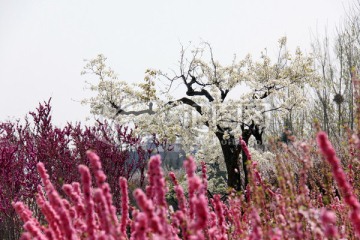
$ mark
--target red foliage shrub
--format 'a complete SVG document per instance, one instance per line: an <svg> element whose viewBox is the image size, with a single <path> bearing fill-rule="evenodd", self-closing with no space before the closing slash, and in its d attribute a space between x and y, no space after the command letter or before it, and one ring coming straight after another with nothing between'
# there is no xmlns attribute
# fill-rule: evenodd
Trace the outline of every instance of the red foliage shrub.
<svg viewBox="0 0 360 240"><path fill-rule="evenodd" d="M108 182L114 192L115 207L119 207L120 201L120 188L118 184L118 178L122 176L127 179L131 179L135 172L140 170L143 183L146 164L152 150L144 147L140 137L135 137L131 130L126 127L117 125L111 127L106 121L91 127L68 123L65 127L61 128L53 126L51 118L51 107L49 101L39 105L35 112L30 112L30 116L26 117L24 121L6 122L0 123L0 236L9 239L15 239L19 234L19 223L15 215L14 209L11 205L12 201L24 201L34 213L35 217L40 213L36 205L35 195L40 179L36 169L37 162L42 162L47 166L50 179L56 189L60 189L63 184L69 182L79 181L79 176L75 166L82 164L89 164L85 155L86 150L93 149L103 160L103 168L106 174L111 177Z"/></svg>

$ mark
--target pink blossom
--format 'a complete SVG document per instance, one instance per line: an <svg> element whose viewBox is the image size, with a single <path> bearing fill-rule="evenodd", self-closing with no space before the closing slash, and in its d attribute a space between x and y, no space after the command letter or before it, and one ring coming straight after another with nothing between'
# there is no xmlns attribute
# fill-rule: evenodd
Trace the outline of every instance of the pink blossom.
<svg viewBox="0 0 360 240"><path fill-rule="evenodd" d="M38 187L37 203L47 223L43 225L37 223L30 210L22 203L13 203L21 219L25 221L23 239L123 239L154 239L159 240L176 239L261 239L266 238L274 240L281 239L287 239L338 238L353 237L356 230L356 222L360 222L358 211L354 211L358 205L357 199L351 190L350 195L344 195L344 191L340 187L347 184L346 176L336 178L339 188L345 201L351 208L350 220L354 225L354 229L342 227L347 218L344 205L336 198L325 199L321 200L328 210L319 211L314 203L320 194L314 193L307 196L310 201L298 201L297 193L303 200L305 192L299 191L290 181L289 175L282 173L278 188L271 196L263 194L268 184L261 177L255 165L252 166L254 180L248 185L249 201L245 201L246 194L231 191L224 202L216 193L209 204L205 191L204 168L202 168L202 179L195 174L196 167L195 162L189 158L185 164L189 189L187 198L174 173L169 174L174 184L174 188L179 209L174 212L172 207L164 207L163 203L166 192L166 183L162 172L160 158L153 158L148 177L152 177L151 190L151 199L140 189L134 190L134 196L137 203L136 207L129 205L127 180L121 177L118 182L121 190L121 216L115 215L115 207L111 197L110 187L107 182L97 183L98 188L93 188L89 169L83 165L79 167L81 178L81 186L77 183L64 185L63 189L70 201L61 198L50 181L46 171L41 164L38 165L46 191L45 196L41 187ZM96 155L92 155L95 167L94 176L102 171ZM339 163L333 176L344 174ZM158 189L158 185L164 186L162 190Z"/></svg>
<svg viewBox="0 0 360 240"><path fill-rule="evenodd" d="M121 220L120 231L125 237L126 233L126 228L128 224L129 220L129 208L128 203L129 205L128 188L127 181L125 178L121 177L120 176L119 182L121 190L122 197L121 198L122 203L121 206L122 209L121 214Z"/></svg>
<svg viewBox="0 0 360 240"><path fill-rule="evenodd" d="M83 203L83 202L80 195L75 191L72 185L68 184L64 184L62 188L67 195L71 199L74 204L75 205L78 216L82 217L80 218L85 218L85 209Z"/></svg>
<svg viewBox="0 0 360 240"><path fill-rule="evenodd" d="M27 221L24 225L24 229L31 233L32 237L36 239L43 240L47 240L46 236L42 233L41 229L35 223L31 221Z"/></svg>
<svg viewBox="0 0 360 240"><path fill-rule="evenodd" d="M204 195L200 195L196 200L194 204L195 204L195 212L196 218L193 223L191 229L196 232L196 231L200 231L206 228L207 227L208 213L209 211L207 205L208 207L208 203L206 198Z"/></svg>
<svg viewBox="0 0 360 240"><path fill-rule="evenodd" d="M240 143L241 147L245 154L248 160L251 160L251 155L249 150L245 142L245 141L240 138Z"/></svg>
<svg viewBox="0 0 360 240"><path fill-rule="evenodd" d="M252 231L249 237L249 240L253 240L262 239L263 237L261 226L261 220L259 215L256 209L253 209L251 213L251 219Z"/></svg>
<svg viewBox="0 0 360 240"><path fill-rule="evenodd" d="M35 221L37 220L33 218L32 213L22 202L15 202L17 203L13 203L13 208L14 206L15 210L20 217L23 222L31 221Z"/></svg>
<svg viewBox="0 0 360 240"><path fill-rule="evenodd" d="M352 188L346 178L346 175L343 170L340 164L340 160L336 157L336 153L329 140L325 132L319 132L317 136L317 141L320 149L322 153L325 157L327 161L331 164L335 180L337 181L338 186L341 191L344 198L345 203L349 205L351 209L350 219L358 236L360 236L360 205L357 198L355 196Z"/></svg>
<svg viewBox="0 0 360 240"><path fill-rule="evenodd" d="M31 234L28 232L24 232L21 236L19 240L31 240Z"/></svg>
<svg viewBox="0 0 360 240"><path fill-rule="evenodd" d="M218 228L220 233L218 237L220 239L225 239L227 238L226 231L225 220L224 215L224 211L221 200L219 195L215 195L214 198L214 202L213 200L216 216L217 216Z"/></svg>
<svg viewBox="0 0 360 240"><path fill-rule="evenodd" d="M101 188L103 184L104 184L106 180L106 176L102 170L100 159L93 151L87 151L86 153L88 158L89 158L92 169L93 169L97 184L98 187Z"/></svg>
<svg viewBox="0 0 360 240"><path fill-rule="evenodd" d="M202 176L203 186L203 190L204 194L207 194L207 189L208 185L207 178L207 170L206 165L204 161L201 161Z"/></svg>
<svg viewBox="0 0 360 240"><path fill-rule="evenodd" d="M87 232L89 235L90 240L95 238L95 220L94 203L91 194L91 176L89 170L86 166L82 165L79 166L79 171L81 175L81 180L83 187L84 201L85 203L86 219Z"/></svg>
<svg viewBox="0 0 360 240"><path fill-rule="evenodd" d="M166 188L165 181L161 167L161 159L160 155L155 155L157 156L152 156L149 161L149 168L148 172L149 180L149 187L151 187L152 188L150 197L156 205L157 204L166 207L167 205L165 196L166 192Z"/></svg>
<svg viewBox="0 0 360 240"><path fill-rule="evenodd" d="M163 229L162 225L161 225L159 217L158 217L154 211L155 207L150 199L149 200L143 191L137 188L134 192L134 196L140 208L146 215L147 219L150 223L150 227L151 227L153 232L158 233L162 233Z"/></svg>
<svg viewBox="0 0 360 240"><path fill-rule="evenodd" d="M134 231L133 231L131 239L136 240L144 240L148 239L146 235L146 234L148 219L145 213L140 213L138 214L137 214L135 222Z"/></svg>
<svg viewBox="0 0 360 240"><path fill-rule="evenodd" d="M338 237L338 231L336 227L336 216L334 212L327 210L323 209L320 214L320 217L324 228L325 228L324 232L326 237L330 238L334 238Z"/></svg>
<svg viewBox="0 0 360 240"><path fill-rule="evenodd" d="M105 197L101 189L96 189L94 192L94 199L96 204L99 208L98 211L99 211L98 215L99 215L100 228L104 230L105 234L109 235L113 232L111 232L112 225L110 219L110 214L106 201Z"/></svg>

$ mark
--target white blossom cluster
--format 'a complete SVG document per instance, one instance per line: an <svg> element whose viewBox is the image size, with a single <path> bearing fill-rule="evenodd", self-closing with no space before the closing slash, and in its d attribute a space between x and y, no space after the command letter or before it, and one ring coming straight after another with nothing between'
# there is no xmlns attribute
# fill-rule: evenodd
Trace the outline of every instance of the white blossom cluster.
<svg viewBox="0 0 360 240"><path fill-rule="evenodd" d="M170 77L158 70L146 70L144 82L136 85L131 85L118 79L113 71L105 65L106 58L102 55L92 60L88 61L82 74L92 74L100 78L94 83L89 83L91 89L97 95L83 102L90 105L92 113L116 120L122 124L132 123L138 127L135 134L151 134L155 133L162 139L166 139L172 142L180 139L186 151L190 152L194 145L199 145L199 139L216 139L214 133L223 129L223 139L228 141L232 135L236 140L242 134L241 124L248 126L252 121L262 127L266 127L266 118L268 112L276 111L280 114L285 114L291 109L303 107L306 100L304 89L307 85L316 86L317 79L312 68L312 58L303 54L299 49L292 55L286 49L286 38L279 40L280 47L278 60L273 63L266 54L262 54L260 61L254 61L250 55L239 61L235 58L230 65L224 66L214 59L210 45L205 43L203 47L193 50L189 59L186 58L186 50L182 51L179 63L179 72L174 71L174 76ZM160 96L157 89L160 82L166 80L170 88L177 84L182 84L185 88L184 97L192 101L200 107L202 111L187 102L175 99L167 94ZM213 157L221 155L220 144L210 145L202 144L200 148L205 152L211 152ZM137 114L122 114L126 112L134 112L149 109L152 104L151 113ZM234 92L236 97L226 97L229 92ZM205 60L207 49L210 60Z"/></svg>

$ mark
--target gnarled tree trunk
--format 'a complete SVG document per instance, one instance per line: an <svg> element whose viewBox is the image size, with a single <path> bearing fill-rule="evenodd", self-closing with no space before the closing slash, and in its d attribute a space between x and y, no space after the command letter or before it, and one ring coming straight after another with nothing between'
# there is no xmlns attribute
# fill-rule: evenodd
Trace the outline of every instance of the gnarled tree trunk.
<svg viewBox="0 0 360 240"><path fill-rule="evenodd" d="M241 189L242 184L241 183L239 155L241 148L237 142L235 140L234 136L232 135L231 134L229 139L223 139L223 135L225 135L221 132L216 132L216 135L221 145L227 172L227 185L237 191L240 191Z"/></svg>
<svg viewBox="0 0 360 240"><path fill-rule="evenodd" d="M240 145L239 140L235 139L234 135L230 134L228 139L224 139L224 134L221 130L215 133L221 145L227 172L227 185L237 191L242 191L240 190L246 189L246 187L249 182L248 170L247 166L248 164L248 160L246 154L242 150ZM246 130L243 125L242 130L242 140L248 145L249 138L253 135L255 138L258 144L262 145L262 137L263 129L260 129L259 126L252 123ZM242 157L242 166L244 173L244 182L242 185L241 177L240 164L240 152Z"/></svg>

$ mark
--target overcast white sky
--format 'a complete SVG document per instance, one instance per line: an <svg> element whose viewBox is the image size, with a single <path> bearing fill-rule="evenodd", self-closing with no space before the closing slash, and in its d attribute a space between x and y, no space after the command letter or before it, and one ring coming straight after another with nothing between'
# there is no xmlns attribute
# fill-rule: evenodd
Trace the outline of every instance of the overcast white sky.
<svg viewBox="0 0 360 240"><path fill-rule="evenodd" d="M175 67L179 56L180 43L186 44L190 41L197 43L203 40L211 43L217 59L227 62L236 54L241 57L248 53L256 57L266 47L274 52L277 41L281 36L287 35L290 49L300 46L308 51L312 32L323 32L326 25L331 35L335 30L335 26L339 24L352 0L184 0L101 1L89 0L0 0L0 122L10 117L21 118L30 110L34 110L38 103L52 97L54 122L61 125L68 121L83 121L89 114L89 109L78 102L90 93L84 90L85 78L80 73L84 65L83 58L92 58L101 53L108 57L108 62L121 79L134 82L143 80L145 68L168 69Z"/></svg>

